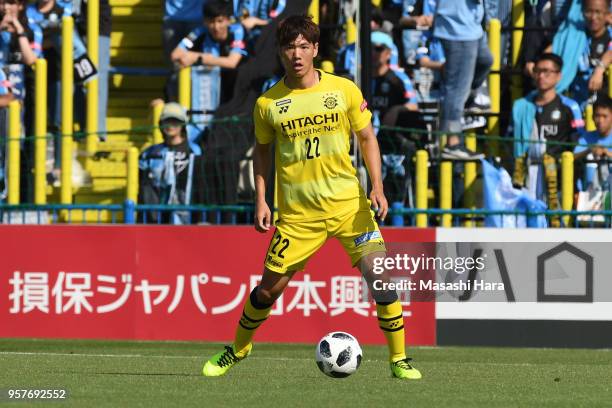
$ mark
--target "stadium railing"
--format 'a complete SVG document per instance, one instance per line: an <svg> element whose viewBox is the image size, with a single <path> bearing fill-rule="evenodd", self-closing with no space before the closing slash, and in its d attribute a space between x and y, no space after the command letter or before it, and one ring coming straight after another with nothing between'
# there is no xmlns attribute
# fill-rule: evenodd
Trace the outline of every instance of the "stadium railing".
<svg viewBox="0 0 612 408"><path fill-rule="evenodd" d="M229 225L253 225L253 205L155 205L137 204L131 200L127 200L122 204L98 205L94 204L47 204L43 205L29 204L12 205L8 204L0 204L0 221L4 224L36 224L40 225L55 224L76 224L73 219L85 219L79 214L78 218L75 213L92 212L99 215L97 224L105 223L102 218L102 211L111 212L111 224L135 224L158 225L165 224L164 219L175 214L188 214L191 219L190 225L222 225L224 212L232 215ZM587 211L565 210L546 210L538 211L467 209L449 209L437 208L425 209L398 207L390 208L386 222L381 222L382 225L416 227L417 217L424 216L432 220L431 226L441 226L439 221L445 216L453 216L454 222L451 226L461 226L461 217L468 217L472 220L481 220L488 216L533 217L539 216L552 217L571 217L572 221L569 226L585 226L590 227L604 225L609 228L612 224L612 210ZM578 216L591 216L591 221L578 221ZM605 219L603 224L595 220L595 216ZM155 216L148 215L155 212Z"/></svg>
<svg viewBox="0 0 612 408"><path fill-rule="evenodd" d="M477 208L479 190L476 184L478 177L478 161L464 163L463 175L458 175L453 172L453 164L439 157L440 143L443 143L443 134L429 130L382 126L381 129L402 133L411 133L418 138L414 163L408 163L409 173L414 176L414 204L408 202L399 206L395 204L394 209L396 217L393 225L413 225L424 227L430 225L451 226L461 224L467 227L475 226L487 214ZM577 225L577 221L569 219L578 215L589 215L572 211L574 200L573 154L566 152L560 162L561 176L561 209L566 212L552 211L542 214L548 217L563 215L564 226ZM19 138L18 120L11 120L11 137L9 137L8 190L8 204L15 205L19 204ZM127 152L127 185L125 199L136 204L138 194L138 149L132 147ZM186 211L205 213L208 219L218 220L217 212L247 212L244 206L234 207L221 205L198 208L190 207ZM488 143L494 139L504 147L514 142L513 138L496 136L481 135L471 132L466 134L466 146L476 149L476 139ZM61 203L65 207L48 207L53 211L62 209L69 210L59 221L69 222L69 212L78 210L95 211L106 209L116 213L118 209L114 207L89 206L66 207L69 203ZM462 208L453 208L453 183L456 187L457 177L462 177L464 190ZM237 125L236 131L244 131L245 124L249 119L231 117L214 121L223 126L230 127ZM161 139L159 126L145 126L121 131L123 133L154 135ZM13 104L10 109L13 118L19 118L19 104ZM507 166L511 166L511 158L495 157ZM438 208L428 212L429 203L437 201ZM147 208L147 210L178 211L177 209ZM46 137L36 137L36 141L42 140L46 143ZM606 217L606 211L593 213ZM159 108L154 106L154 111L159 117ZM404 214L406 220L400 220L399 214ZM241 160L250 161L248 154ZM249 198L243 198L241 202L250 202ZM74 134L82 138L86 133ZM550 144L566 144L558 142L546 142ZM116 218L111 222L119 222L122 218ZM520 212L510 214L530 215ZM239 222L245 222L246 214ZM435 219L431 217L439 215L440 219ZM34 201L41 206L44 202ZM136 208L144 209L137 204ZM231 223L237 222L225 220Z"/></svg>

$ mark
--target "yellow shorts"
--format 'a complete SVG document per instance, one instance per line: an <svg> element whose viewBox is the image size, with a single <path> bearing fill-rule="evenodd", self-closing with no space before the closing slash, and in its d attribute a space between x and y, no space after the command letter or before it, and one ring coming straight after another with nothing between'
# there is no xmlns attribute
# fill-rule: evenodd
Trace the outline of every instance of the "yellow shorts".
<svg viewBox="0 0 612 408"><path fill-rule="evenodd" d="M361 258L369 254L386 250L383 238L371 211L367 210L348 214L320 221L292 222L280 221L269 245L264 264L271 271L283 274L287 272L302 270L311 256L331 237L335 237L339 240L350 257L354 267Z"/></svg>

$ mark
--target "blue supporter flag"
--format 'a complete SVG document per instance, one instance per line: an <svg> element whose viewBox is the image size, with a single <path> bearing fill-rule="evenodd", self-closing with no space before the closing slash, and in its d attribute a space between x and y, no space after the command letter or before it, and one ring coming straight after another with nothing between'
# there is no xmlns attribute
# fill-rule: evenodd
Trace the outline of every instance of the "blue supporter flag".
<svg viewBox="0 0 612 408"><path fill-rule="evenodd" d="M522 213L526 211L542 211L546 209L546 204L542 201L530 197L526 191L515 189L512 185L511 177L503 167L497 168L487 161L481 159L484 184L484 206L486 210L515 210ZM538 228L544 228L548 226L544 215L531 216L519 215L488 215L485 219L485 226L490 227L521 228L527 227Z"/></svg>

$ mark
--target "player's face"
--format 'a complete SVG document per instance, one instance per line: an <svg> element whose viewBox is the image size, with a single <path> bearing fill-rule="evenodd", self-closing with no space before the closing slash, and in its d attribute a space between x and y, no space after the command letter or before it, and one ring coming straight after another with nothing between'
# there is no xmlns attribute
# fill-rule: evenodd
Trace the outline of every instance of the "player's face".
<svg viewBox="0 0 612 408"><path fill-rule="evenodd" d="M212 38L216 41L220 42L226 40L228 36L228 29L230 21L227 16L219 16L214 18L204 20L206 26Z"/></svg>
<svg viewBox="0 0 612 408"><path fill-rule="evenodd" d="M547 91L554 88L559 81L561 77L560 71L552 61L544 60L537 63L534 69L535 80L537 89L541 92Z"/></svg>
<svg viewBox="0 0 612 408"><path fill-rule="evenodd" d="M606 0L585 0L583 8L583 14L588 28L591 33L597 33L601 32L605 29L609 11L608 10L607 4Z"/></svg>
<svg viewBox="0 0 612 408"><path fill-rule="evenodd" d="M603 108L599 108L594 111L593 115L593 119L595 123L597 131L601 135L607 136L612 129L612 113L609 109Z"/></svg>
<svg viewBox="0 0 612 408"><path fill-rule="evenodd" d="M313 61L318 53L318 43L314 44L308 41L301 35L300 35L291 43L280 48L280 53L281 61L285 69L285 72L290 76L299 78L303 77L313 69Z"/></svg>

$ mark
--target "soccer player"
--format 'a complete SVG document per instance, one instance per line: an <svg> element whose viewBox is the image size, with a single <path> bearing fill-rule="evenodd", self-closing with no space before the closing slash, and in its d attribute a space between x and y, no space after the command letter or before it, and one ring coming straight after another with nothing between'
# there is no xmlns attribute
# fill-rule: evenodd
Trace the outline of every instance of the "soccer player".
<svg viewBox="0 0 612 408"><path fill-rule="evenodd" d="M370 207L374 208L378 217L384 219L388 209L381 178L381 159L367 104L357 86L349 80L314 69L313 60L318 54L320 28L307 16L291 16L279 24L277 35L281 59L286 75L258 99L254 111L256 142L254 161L256 192L255 229L263 234L271 229L272 214L265 200L266 179L271 163L271 146L274 141L278 186L279 220L267 251L261 282L251 293L244 306L243 313L237 327L234 343L212 357L203 367L204 376L221 376L251 353L253 335L268 317L275 300L280 296L294 274L302 270L311 256L333 235L342 243L354 266L358 266L369 286L376 304L378 321L388 343L390 365L393 376L405 379L421 379L421 373L411 365L405 353L402 308L395 291L374 290L372 283L376 279L389 282L388 274L374 275L373 259L386 256L385 244ZM359 184L349 154L351 130L356 132L372 184L372 191L368 199Z"/></svg>

